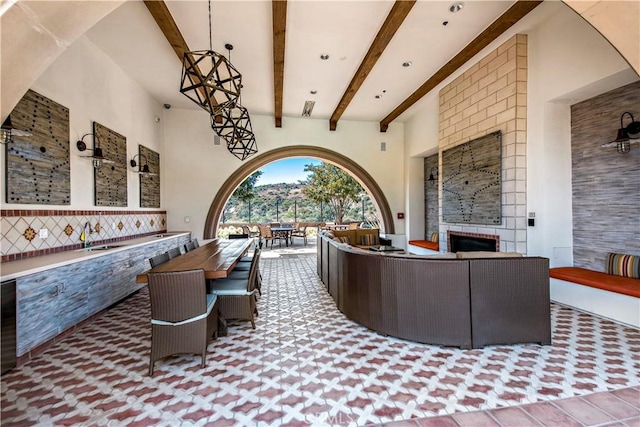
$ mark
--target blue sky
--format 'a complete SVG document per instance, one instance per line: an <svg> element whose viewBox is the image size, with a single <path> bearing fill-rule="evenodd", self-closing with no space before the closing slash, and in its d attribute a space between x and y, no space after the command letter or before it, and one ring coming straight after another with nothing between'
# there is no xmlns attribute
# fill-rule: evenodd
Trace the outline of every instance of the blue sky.
<svg viewBox="0 0 640 427"><path fill-rule="evenodd" d="M262 185L280 183L296 183L300 180L305 180L309 172L304 172L304 166L307 164L321 164L320 160L308 158L288 158L271 163L265 166L260 169L263 173L255 185Z"/></svg>

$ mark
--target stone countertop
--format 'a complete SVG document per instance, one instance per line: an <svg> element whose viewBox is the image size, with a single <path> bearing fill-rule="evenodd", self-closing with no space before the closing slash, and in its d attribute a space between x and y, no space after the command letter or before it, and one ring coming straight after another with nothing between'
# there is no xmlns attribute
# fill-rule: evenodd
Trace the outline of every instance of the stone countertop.
<svg viewBox="0 0 640 427"><path fill-rule="evenodd" d="M112 254L135 247L157 242L171 238L190 234L190 232L168 232L155 235L130 239L102 245L97 245L92 248L72 250L14 261L0 263L0 281L6 281L47 270L95 258ZM100 250L96 248L104 247L105 245L108 249Z"/></svg>

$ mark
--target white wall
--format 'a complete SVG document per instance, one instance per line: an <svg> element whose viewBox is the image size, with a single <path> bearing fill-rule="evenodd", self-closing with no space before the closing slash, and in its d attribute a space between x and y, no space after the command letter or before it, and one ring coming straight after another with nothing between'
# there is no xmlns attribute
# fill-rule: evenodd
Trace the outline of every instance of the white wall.
<svg viewBox="0 0 640 427"><path fill-rule="evenodd" d="M31 88L37 92L68 108L70 112L70 143L71 205L31 205L2 203L3 209L61 209L132 210L139 209L139 176L129 168L128 179L128 206L115 208L94 206L94 183L92 162L79 156L91 153L87 151L81 154L76 147L76 141L87 133L92 133L93 120L119 133L127 138L127 159L130 160L138 151L138 143L157 151L162 151L162 120L159 124L154 121L154 116L163 117L163 107L119 68L108 56L98 49L83 35L53 62L51 66L40 76ZM4 201L5 188L4 173L2 173L1 195ZM88 147L93 147L93 138L89 136L84 139ZM4 167L4 150L0 150L2 154L2 163Z"/></svg>
<svg viewBox="0 0 640 427"><path fill-rule="evenodd" d="M628 83L638 78L621 56L588 24L582 18L559 6L558 11L542 24L529 32L529 65L527 143L527 212L536 212L536 226L528 228L528 254L549 257L551 266L572 265L572 201L571 178L571 128L570 105ZM605 141L594 141L595 145Z"/></svg>
<svg viewBox="0 0 640 427"><path fill-rule="evenodd" d="M227 151L225 145L215 146L213 142L214 134L210 127L209 118L205 112L175 109L171 109L165 113L165 146L161 162L166 173L164 181L169 230L190 230L194 237L202 238L207 213L215 195L225 181L243 163ZM283 128L275 128L272 117L250 115L259 150L258 155L280 147L294 145L308 145L322 147L345 155L357 163L373 177L385 195L395 219L397 212L403 212L405 200L403 191L404 125L394 123L385 134L379 133L378 122L360 122L340 121L337 131L328 131L328 121L299 118L283 118ZM404 222L396 219L396 233L402 233ZM386 142L386 152L380 151L380 142ZM189 224L184 221L185 216L189 216Z"/></svg>

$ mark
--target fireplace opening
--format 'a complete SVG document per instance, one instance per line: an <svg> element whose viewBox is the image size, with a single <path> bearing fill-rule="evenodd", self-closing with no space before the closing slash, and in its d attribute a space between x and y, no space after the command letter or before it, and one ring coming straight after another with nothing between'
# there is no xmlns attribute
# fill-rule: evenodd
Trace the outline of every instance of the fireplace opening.
<svg viewBox="0 0 640 427"><path fill-rule="evenodd" d="M471 233L448 232L448 251L454 253L459 252L482 251L499 252L499 236L483 235Z"/></svg>

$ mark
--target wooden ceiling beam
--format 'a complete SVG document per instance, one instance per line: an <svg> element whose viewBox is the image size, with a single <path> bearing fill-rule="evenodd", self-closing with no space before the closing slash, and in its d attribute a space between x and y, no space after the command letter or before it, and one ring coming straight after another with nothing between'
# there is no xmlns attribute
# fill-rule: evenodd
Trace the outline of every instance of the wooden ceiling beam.
<svg viewBox="0 0 640 427"><path fill-rule="evenodd" d="M164 1L150 0L145 0L144 2L147 8L176 54L181 62L183 61L184 53L192 51L188 47L184 39Z"/></svg>
<svg viewBox="0 0 640 427"><path fill-rule="evenodd" d="M282 127L284 76L285 46L286 24L287 0L272 0L273 41L274 98L274 109L275 125L278 129Z"/></svg>
<svg viewBox="0 0 640 427"><path fill-rule="evenodd" d="M375 65L387 46L415 4L416 0L396 0L386 19L375 38L337 106L330 119L330 130L335 132L338 121Z"/></svg>
<svg viewBox="0 0 640 427"><path fill-rule="evenodd" d="M452 74L479 52L487 46L535 8L543 1L519 0L495 21L461 51L442 67L388 115L380 122L380 132L386 132L390 123L403 113L419 100Z"/></svg>
<svg viewBox="0 0 640 427"><path fill-rule="evenodd" d="M168 8L163 0L144 0L145 5L154 19L167 40L171 46L182 64L184 60L185 53L191 52ZM199 90L204 98L208 98L205 89L200 86ZM220 116L216 116L215 121L220 124L222 120ZM215 99L210 98L211 102L217 105ZM203 75L199 71L196 75ZM194 62L193 57L190 62Z"/></svg>

